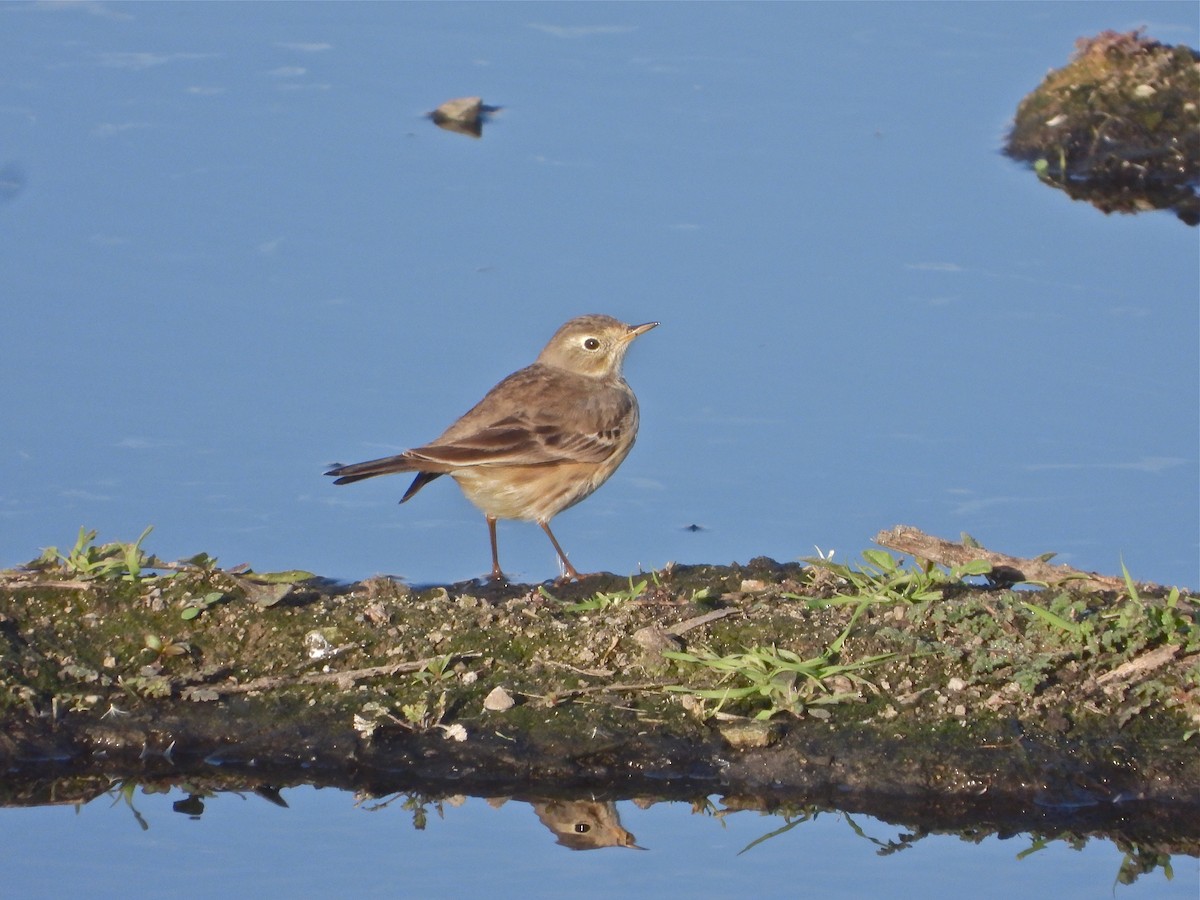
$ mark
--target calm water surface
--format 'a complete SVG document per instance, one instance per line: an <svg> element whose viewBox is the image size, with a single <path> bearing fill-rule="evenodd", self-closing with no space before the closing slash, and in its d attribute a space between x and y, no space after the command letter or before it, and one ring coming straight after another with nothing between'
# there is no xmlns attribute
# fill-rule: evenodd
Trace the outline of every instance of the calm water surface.
<svg viewBox="0 0 1200 900"><path fill-rule="evenodd" d="M1114 885L1123 854L1106 841L1093 841L1076 850L1056 842L1020 858L1032 845L1025 835L972 843L952 836L930 836L897 853L881 854L881 847L901 840L905 830L867 817L826 813L748 848L750 844L787 824L784 818L743 811L718 818L697 812L688 803L662 803L643 809L630 800L616 803L622 826L633 833L644 852L618 847L576 852L559 845L528 803L470 799L428 806L424 830L415 829L413 812L397 800L387 807L339 791L302 788L283 791L286 810L253 795L210 798L198 820L171 810L183 794L132 795L130 802L103 797L83 806L0 811L7 854L0 871L9 886L21 885L20 896L161 897L242 896L378 896L615 897L619 896L900 897L919 891L933 897L1040 898L1194 898L1200 882L1196 859L1176 858L1173 880L1156 871L1128 886ZM57 847L52 863L45 855L46 846Z"/></svg>
<svg viewBox="0 0 1200 900"><path fill-rule="evenodd" d="M1057 550L1064 563L1171 583L1200 584L1200 366L1196 234L1167 215L1106 217L1043 186L997 153L1011 111L1082 35L1144 26L1160 41L1198 45L1194 3L1050 4L0 4L0 382L0 566L17 564L92 527L106 540L129 540L153 524L146 548L170 560L206 551L224 562L358 579L381 571L441 583L483 574L489 563L483 518L447 482L400 509L395 478L335 489L320 476L324 465L384 455L432 438L502 376L528 362L562 320L587 311L664 324L633 348L626 372L643 405L640 443L609 485L554 525L578 566L625 573L665 564L811 556L814 545L853 558L878 530L902 522L1024 556ZM887 858L834 814L738 854L781 821L742 814L716 821L675 805L619 809L646 852L559 848L528 806L469 801L417 832L399 808L367 813L342 793L292 790L289 809L222 796L197 823L169 810L173 797L137 797L145 832L124 804L0 812L6 847L0 881L12 896L154 896L449 893L469 889L497 895L826 895L1111 897L1121 853L1097 841L1078 851L1055 845L1017 861L1028 841L929 839ZM501 524L505 568L524 580L555 575L552 550L536 527ZM446 99L474 93L500 108L480 141L436 129L422 115ZM1196 861L1179 860L1174 883L1154 874L1116 896L1196 896ZM858 822L883 841L895 827Z"/></svg>

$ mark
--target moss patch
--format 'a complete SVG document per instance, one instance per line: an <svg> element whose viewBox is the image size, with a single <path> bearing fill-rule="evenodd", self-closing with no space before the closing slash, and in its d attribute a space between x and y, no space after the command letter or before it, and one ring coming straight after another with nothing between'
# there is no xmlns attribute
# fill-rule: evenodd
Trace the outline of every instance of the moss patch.
<svg viewBox="0 0 1200 900"><path fill-rule="evenodd" d="M1032 163L1042 180L1078 199L1086 199L1105 212L1135 212L1151 209L1171 209L1190 226L1200 224L1200 206L1196 194L1200 173L1200 54L1188 47L1163 45L1136 32L1123 34L1107 32L1077 41L1077 51L1067 66L1049 73L1038 88L1020 102L1006 147L1007 155Z"/></svg>

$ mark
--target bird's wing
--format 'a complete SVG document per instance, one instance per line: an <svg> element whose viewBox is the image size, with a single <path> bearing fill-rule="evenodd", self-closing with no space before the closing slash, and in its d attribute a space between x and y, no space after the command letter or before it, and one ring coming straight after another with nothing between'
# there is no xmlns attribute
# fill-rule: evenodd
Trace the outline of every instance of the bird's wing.
<svg viewBox="0 0 1200 900"><path fill-rule="evenodd" d="M342 484L378 475L411 471L443 475L463 466L543 465L560 462L602 463L623 447L628 448L630 436L624 431L637 429L636 400L624 382L598 384L592 379L534 364L509 376L493 388L483 400L454 423L436 440L393 457L333 468L326 475L340 476L336 483ZM430 479L419 480L412 487L417 490Z"/></svg>
<svg viewBox="0 0 1200 900"><path fill-rule="evenodd" d="M564 429L560 423L538 422L534 416L515 415L474 432L460 435L449 441L441 441L408 451L408 457L451 466L487 465L492 466L549 464L559 462L603 462L621 445L621 432L616 423L606 423L608 427L584 427L580 429Z"/></svg>
<svg viewBox="0 0 1200 900"><path fill-rule="evenodd" d="M568 373L551 374L534 366L514 374L497 385L487 397L432 443L409 451L407 456L451 466L478 465L540 465L561 462L603 462L629 441L623 429L636 429L636 400L623 382L600 386L590 379ZM486 414L500 412L501 418Z"/></svg>

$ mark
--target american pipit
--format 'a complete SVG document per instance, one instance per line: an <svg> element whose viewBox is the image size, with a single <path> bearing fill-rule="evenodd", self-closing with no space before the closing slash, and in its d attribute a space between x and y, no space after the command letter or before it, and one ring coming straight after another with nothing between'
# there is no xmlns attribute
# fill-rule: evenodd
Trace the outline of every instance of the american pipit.
<svg viewBox="0 0 1200 900"><path fill-rule="evenodd" d="M585 315L568 321L553 336L533 364L508 376L433 442L398 455L330 469L325 475L337 476L336 484L346 484L370 477L401 472L418 472L400 502L405 502L437 477L449 473L464 493L486 516L491 546L493 579L504 579L497 556L496 519L535 520L549 537L569 579L580 578L550 529L549 522L556 514L588 497L614 473L634 444L639 422L637 399L620 372L630 342L659 323L630 326L604 315Z"/></svg>

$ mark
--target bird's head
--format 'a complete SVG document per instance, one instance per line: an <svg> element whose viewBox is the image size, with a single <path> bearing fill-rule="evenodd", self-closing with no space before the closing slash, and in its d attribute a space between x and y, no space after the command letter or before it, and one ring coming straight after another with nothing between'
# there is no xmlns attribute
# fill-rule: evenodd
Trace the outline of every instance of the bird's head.
<svg viewBox="0 0 1200 900"><path fill-rule="evenodd" d="M579 374L599 378L619 376L626 351L635 338L658 325L656 321L632 327L606 315L594 314L577 317L564 324L554 335L539 355L537 363L563 369Z"/></svg>

